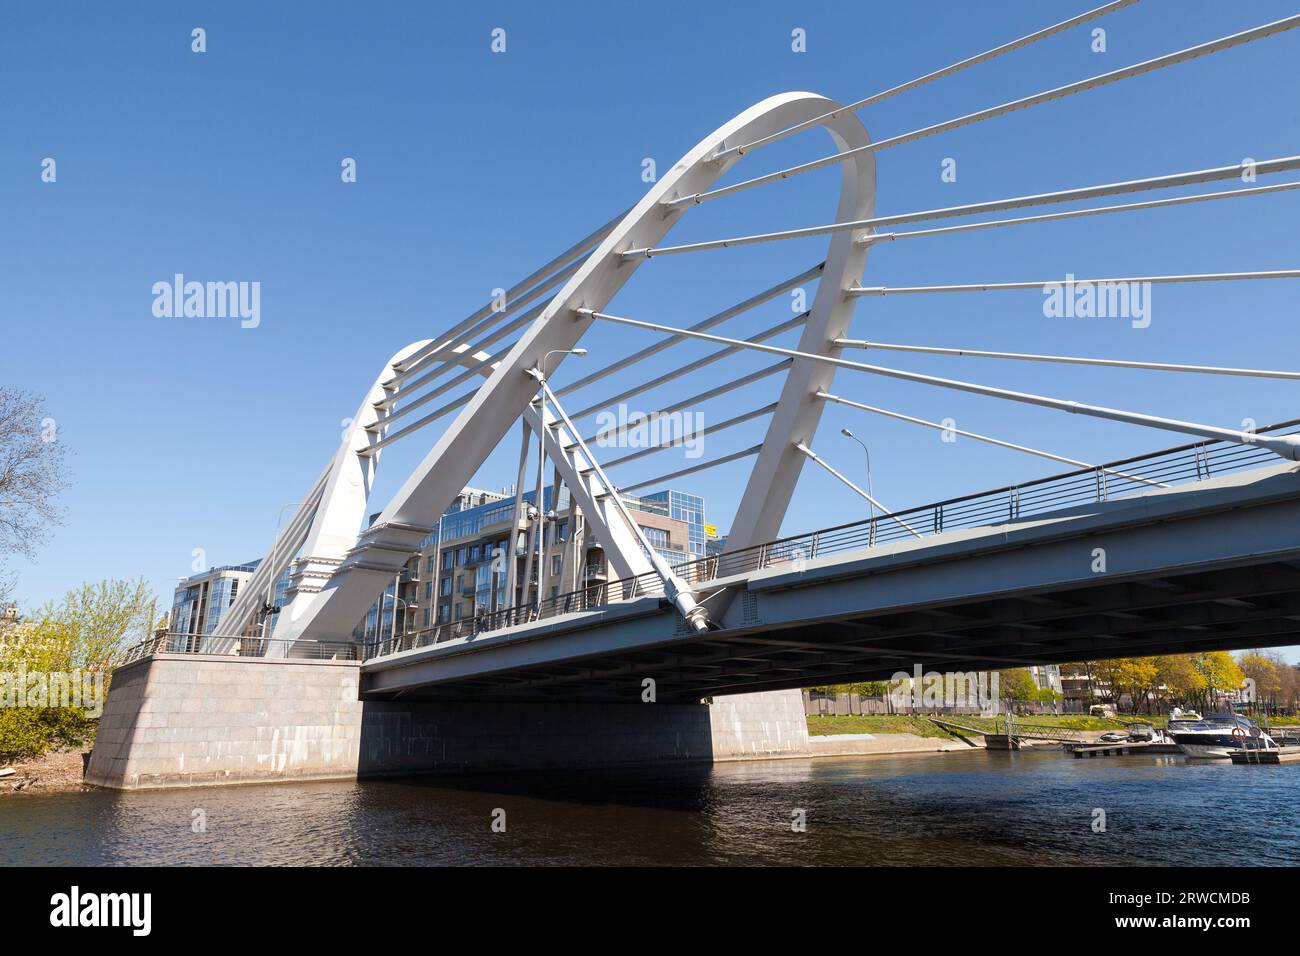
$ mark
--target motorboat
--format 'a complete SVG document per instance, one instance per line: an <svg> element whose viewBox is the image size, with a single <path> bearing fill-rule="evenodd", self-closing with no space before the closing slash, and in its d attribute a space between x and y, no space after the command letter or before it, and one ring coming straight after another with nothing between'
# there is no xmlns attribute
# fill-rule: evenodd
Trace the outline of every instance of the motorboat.
<svg viewBox="0 0 1300 956"><path fill-rule="evenodd" d="M1185 720L1170 721L1168 733L1187 756L1195 758L1229 758L1232 751L1244 749L1275 749L1279 746L1269 735L1247 718L1234 714L1217 714L1200 720L1189 722Z"/></svg>
<svg viewBox="0 0 1300 956"><path fill-rule="evenodd" d="M1162 742L1162 737L1160 733L1152 724L1145 722L1128 722L1124 730L1110 731L1102 734L1098 739L1098 743L1143 743Z"/></svg>

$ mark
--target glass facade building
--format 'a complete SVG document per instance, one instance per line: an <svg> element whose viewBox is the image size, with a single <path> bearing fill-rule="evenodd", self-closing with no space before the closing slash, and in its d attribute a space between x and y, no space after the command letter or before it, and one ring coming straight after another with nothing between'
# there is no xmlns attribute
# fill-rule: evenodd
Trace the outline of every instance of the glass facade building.
<svg viewBox="0 0 1300 956"><path fill-rule="evenodd" d="M407 634L537 599L540 583L543 598L602 584L614 577L602 546L587 530L579 512L572 513L567 486L543 489L543 506L547 517L541 549L531 539L535 521L535 490L523 493L520 519L512 531L515 495L465 488L426 539L352 632L355 639L365 641L383 640L395 634ZM645 496L622 496L651 548L672 567L705 556L704 502L701 497L669 489ZM174 594L170 626L172 633L211 635L260 564L256 562L214 568L180 581ZM275 583L273 604L283 609L289 600L291 566ZM515 562L516 595L506 594L511 560Z"/></svg>
<svg viewBox="0 0 1300 956"><path fill-rule="evenodd" d="M641 499L646 502L664 504L668 517L686 523L688 531L688 549L691 561L706 557L705 503L703 497L683 492L669 489L645 496Z"/></svg>
<svg viewBox="0 0 1300 956"><path fill-rule="evenodd" d="M520 520L511 533L515 496L466 489L421 544L420 552L412 558L354 631L355 638L366 641L385 640L395 634L410 634L511 606L536 602L539 585L545 598L603 583L613 577L602 547L579 520L576 541L567 486L543 488L543 506L547 516L541 549L531 541L535 515L536 490L523 492ZM651 495L622 497L652 549L672 567L704 556L704 501L699 496L668 490ZM510 560L515 562L516 595L507 594Z"/></svg>
<svg viewBox="0 0 1300 956"><path fill-rule="evenodd" d="M227 610L232 606L260 563L260 559L245 564L221 566L190 576L179 583L174 592L168 628L171 633L180 634L209 635L213 633ZM292 565L276 581L274 592L274 604L284 607Z"/></svg>

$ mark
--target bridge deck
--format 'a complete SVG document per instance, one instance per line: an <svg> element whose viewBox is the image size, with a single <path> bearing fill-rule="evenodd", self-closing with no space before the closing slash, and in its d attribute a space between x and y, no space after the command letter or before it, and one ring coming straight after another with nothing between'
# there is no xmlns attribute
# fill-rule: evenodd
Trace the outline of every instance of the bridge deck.
<svg viewBox="0 0 1300 956"><path fill-rule="evenodd" d="M1292 464L1281 464L1117 501L1092 503L1034 518L770 567L705 583L700 593L719 607L729 600L720 629L699 637L686 632L675 612L651 596L370 660L363 666L363 692L372 697L639 699L645 677L655 680L658 700L688 700L716 695L890 677L919 663L926 670L982 670L1108 657L1283 645L1300 640L1300 475Z"/></svg>

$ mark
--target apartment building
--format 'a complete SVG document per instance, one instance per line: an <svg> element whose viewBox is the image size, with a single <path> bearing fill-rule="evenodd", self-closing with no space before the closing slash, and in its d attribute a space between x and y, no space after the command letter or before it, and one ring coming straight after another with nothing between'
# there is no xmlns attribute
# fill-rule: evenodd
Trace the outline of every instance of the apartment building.
<svg viewBox="0 0 1300 956"><path fill-rule="evenodd" d="M536 602L539 593L546 598L608 582L613 576L604 550L587 529L565 486L560 486L557 501L553 487L543 489L544 527L540 558L536 540L536 492L523 493L518 515L514 495L466 488L439 523L439 529L429 536L354 631L354 638L366 641L382 640L397 634L415 634L506 607ZM651 547L672 566L706 556L705 506L702 497L670 489L639 497L625 495L623 499ZM512 581L510 561L514 560L514 595L506 595Z"/></svg>
<svg viewBox="0 0 1300 956"><path fill-rule="evenodd" d="M211 568L181 580L175 588L168 629L173 634L207 635L213 632L224 613L234 602L241 588L246 586L260 562L259 559L248 563ZM289 569L277 580L271 600L274 605L281 606L285 603L289 580Z"/></svg>
<svg viewBox="0 0 1300 956"><path fill-rule="evenodd" d="M608 582L613 576L602 546L586 530L585 521L562 484L557 499L553 487L543 489L544 525L542 548L537 548L535 492L522 494L517 517L515 494L465 488L438 524L353 631L355 640L376 641L398 634L411 634L512 606ZM647 496L622 498L651 547L672 566L705 557L707 542L703 498L667 488ZM174 592L169 629L173 634L210 635L255 572L259 561L208 569L181 580ZM270 602L278 608L287 604L291 565L277 582ZM514 595L508 598L513 560Z"/></svg>

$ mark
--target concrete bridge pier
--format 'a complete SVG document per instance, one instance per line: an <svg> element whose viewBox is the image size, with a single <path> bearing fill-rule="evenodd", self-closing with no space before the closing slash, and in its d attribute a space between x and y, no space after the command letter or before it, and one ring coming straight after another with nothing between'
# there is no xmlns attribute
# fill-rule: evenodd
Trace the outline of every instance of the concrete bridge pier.
<svg viewBox="0 0 1300 956"><path fill-rule="evenodd" d="M315 661L162 653L127 664L115 672L86 776L87 783L115 789L134 789L523 769L572 769L682 761L710 761L808 754L809 744L799 690L718 697L710 704L555 702L500 703L494 702L364 701L359 698L359 667L355 661Z"/></svg>

